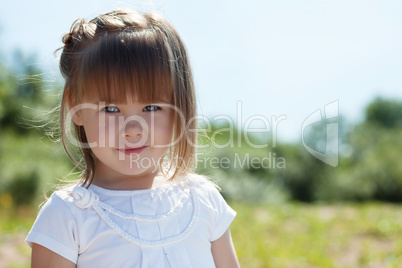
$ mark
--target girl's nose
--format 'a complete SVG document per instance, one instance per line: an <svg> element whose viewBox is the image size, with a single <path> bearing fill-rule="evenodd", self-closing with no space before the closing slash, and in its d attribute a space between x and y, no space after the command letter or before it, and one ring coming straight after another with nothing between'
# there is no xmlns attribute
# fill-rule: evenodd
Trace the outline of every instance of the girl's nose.
<svg viewBox="0 0 402 268"><path fill-rule="evenodd" d="M144 134L148 129L147 123L142 117L136 116L130 116L124 120L123 124L121 128L121 134L122 138L128 139L133 142L137 142Z"/></svg>
<svg viewBox="0 0 402 268"><path fill-rule="evenodd" d="M131 120L126 122L122 128L122 132L121 130L122 136L124 138L128 138L133 137L131 138L141 137L143 134L143 128L142 123L137 120Z"/></svg>

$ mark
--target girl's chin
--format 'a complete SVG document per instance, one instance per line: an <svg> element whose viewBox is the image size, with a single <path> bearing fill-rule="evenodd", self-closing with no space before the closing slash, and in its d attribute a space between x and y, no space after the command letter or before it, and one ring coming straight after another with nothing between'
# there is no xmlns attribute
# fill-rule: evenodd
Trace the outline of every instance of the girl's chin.
<svg viewBox="0 0 402 268"><path fill-rule="evenodd" d="M114 170L118 173L125 176L142 176L156 174L159 172L159 168L157 167L151 167L153 168L145 169L136 169L118 170Z"/></svg>

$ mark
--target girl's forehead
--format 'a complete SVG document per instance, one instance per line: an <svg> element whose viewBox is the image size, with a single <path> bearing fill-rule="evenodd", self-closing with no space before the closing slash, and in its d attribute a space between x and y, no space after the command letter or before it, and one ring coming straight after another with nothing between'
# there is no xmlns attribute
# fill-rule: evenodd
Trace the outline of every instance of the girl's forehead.
<svg viewBox="0 0 402 268"><path fill-rule="evenodd" d="M122 87L118 88L101 89L100 87L93 86L85 88L84 93L81 100L94 103L99 102L103 102L119 104L133 103L147 103L151 102L168 103L172 103L173 101L172 91L168 90L154 90L147 88L140 92L131 88Z"/></svg>

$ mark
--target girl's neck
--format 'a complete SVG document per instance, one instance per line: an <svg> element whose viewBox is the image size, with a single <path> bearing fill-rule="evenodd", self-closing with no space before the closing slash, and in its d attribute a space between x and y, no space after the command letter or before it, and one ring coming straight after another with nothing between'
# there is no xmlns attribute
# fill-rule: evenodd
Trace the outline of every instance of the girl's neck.
<svg viewBox="0 0 402 268"><path fill-rule="evenodd" d="M95 168L95 172L93 180L93 184L100 187L107 189L114 190L138 190L149 189L153 187L155 177L160 171L151 172L138 175L128 175L122 174L108 168L105 168L102 164L98 164Z"/></svg>

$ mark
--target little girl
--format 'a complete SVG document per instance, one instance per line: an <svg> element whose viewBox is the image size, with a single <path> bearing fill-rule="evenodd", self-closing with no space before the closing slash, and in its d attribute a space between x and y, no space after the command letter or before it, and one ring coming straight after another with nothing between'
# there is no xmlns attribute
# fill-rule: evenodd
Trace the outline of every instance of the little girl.
<svg viewBox="0 0 402 268"><path fill-rule="evenodd" d="M54 192L41 210L26 240L32 248L32 267L106 267L154 267L239 267L228 227L236 214L226 203L214 185L206 179L190 172L192 165L196 143L195 107L196 103L192 75L185 46L176 31L168 21L156 13L141 14L131 10L118 10L103 14L88 22L81 19L74 22L69 33L64 36L60 65L61 72L65 79L60 115L62 140L68 154L83 171L81 180L74 186ZM78 144L83 159L75 160L66 141ZM74 125L74 136L68 136L65 117L70 114Z"/></svg>

